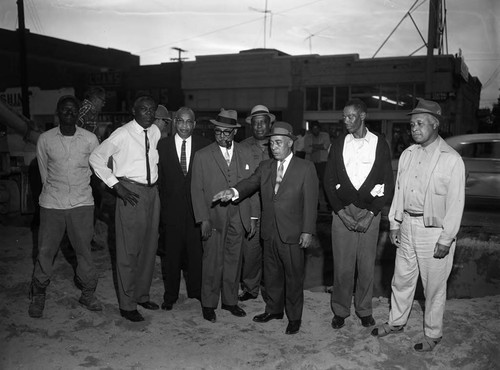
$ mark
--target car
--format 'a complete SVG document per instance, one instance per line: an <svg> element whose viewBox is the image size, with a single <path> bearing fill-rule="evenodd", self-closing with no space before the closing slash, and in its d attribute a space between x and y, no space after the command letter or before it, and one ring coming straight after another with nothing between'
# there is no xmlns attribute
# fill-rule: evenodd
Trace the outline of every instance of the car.
<svg viewBox="0 0 500 370"><path fill-rule="evenodd" d="M471 134L455 136L446 138L446 142L462 156L465 165L466 173L466 184L465 193L467 206L475 201L492 204L500 200L500 133L482 133L480 134Z"/></svg>

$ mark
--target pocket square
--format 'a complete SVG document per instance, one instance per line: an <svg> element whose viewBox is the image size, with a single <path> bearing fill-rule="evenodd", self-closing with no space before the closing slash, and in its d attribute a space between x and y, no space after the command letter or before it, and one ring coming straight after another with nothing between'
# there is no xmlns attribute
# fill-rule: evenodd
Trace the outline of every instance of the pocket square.
<svg viewBox="0 0 500 370"><path fill-rule="evenodd" d="M336 184L335 189L337 190L342 186L340 184Z"/></svg>
<svg viewBox="0 0 500 370"><path fill-rule="evenodd" d="M249 170L249 166L247 163L245 166L245 170Z"/></svg>
<svg viewBox="0 0 500 370"><path fill-rule="evenodd" d="M370 194L374 197L380 197L384 196L384 184L376 184L372 190L371 190Z"/></svg>

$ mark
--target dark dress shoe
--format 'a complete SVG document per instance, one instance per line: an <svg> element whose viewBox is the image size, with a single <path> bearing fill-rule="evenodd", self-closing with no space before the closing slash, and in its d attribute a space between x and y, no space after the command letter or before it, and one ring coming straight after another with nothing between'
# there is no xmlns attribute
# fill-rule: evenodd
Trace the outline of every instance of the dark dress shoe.
<svg viewBox="0 0 500 370"><path fill-rule="evenodd" d="M342 328L345 324L345 318L340 317L335 315L332 320L331 324L332 328L337 329L338 329Z"/></svg>
<svg viewBox="0 0 500 370"><path fill-rule="evenodd" d="M270 314L270 313L265 312L262 314L260 314L254 317L253 320L255 322L264 323L274 319L282 319L284 315L283 314L283 313L274 314Z"/></svg>
<svg viewBox="0 0 500 370"><path fill-rule="evenodd" d="M369 316L360 317L362 326L366 327L370 327L375 325L376 323L372 315L367 315Z"/></svg>
<svg viewBox="0 0 500 370"><path fill-rule="evenodd" d="M230 305L222 304L221 308L228 311L235 316L239 317L243 317L246 316L246 312L241 308L237 305Z"/></svg>
<svg viewBox="0 0 500 370"><path fill-rule="evenodd" d="M144 321L144 317L136 310L130 310L132 311L124 310L120 309L120 312L121 316L128 320L133 322L137 322Z"/></svg>
<svg viewBox="0 0 500 370"><path fill-rule="evenodd" d="M216 316L214 308L202 307L203 318L211 322L216 322Z"/></svg>
<svg viewBox="0 0 500 370"><path fill-rule="evenodd" d="M137 302L137 304L148 310L157 310L160 308L159 305L153 302L149 301L145 302Z"/></svg>
<svg viewBox="0 0 500 370"><path fill-rule="evenodd" d="M301 320L290 320L288 324L285 333L288 334L294 334L298 333L301 325Z"/></svg>
<svg viewBox="0 0 500 370"><path fill-rule="evenodd" d="M163 302L161 305L161 309L164 310L169 311L173 309L173 305L174 304L170 303Z"/></svg>
<svg viewBox="0 0 500 370"><path fill-rule="evenodd" d="M248 292L245 292L240 295L239 294L238 300L243 302L249 300L258 298L255 296Z"/></svg>

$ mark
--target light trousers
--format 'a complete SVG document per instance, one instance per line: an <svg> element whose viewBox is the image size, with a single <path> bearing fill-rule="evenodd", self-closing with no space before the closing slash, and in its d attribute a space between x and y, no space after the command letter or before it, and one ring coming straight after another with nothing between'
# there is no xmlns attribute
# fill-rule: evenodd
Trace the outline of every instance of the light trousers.
<svg viewBox="0 0 500 370"><path fill-rule="evenodd" d="M442 337L443 318L446 298L447 281L452 268L456 242L453 242L448 255L440 259L433 257L435 247L441 233L442 228L429 228L424 226L423 217L411 217L405 213L401 227L401 244L396 253L395 268L392 284L391 307L388 324L392 326L400 326L406 324L411 310L418 278L420 274L424 290L425 300L424 327L424 335L430 338L438 338Z"/></svg>

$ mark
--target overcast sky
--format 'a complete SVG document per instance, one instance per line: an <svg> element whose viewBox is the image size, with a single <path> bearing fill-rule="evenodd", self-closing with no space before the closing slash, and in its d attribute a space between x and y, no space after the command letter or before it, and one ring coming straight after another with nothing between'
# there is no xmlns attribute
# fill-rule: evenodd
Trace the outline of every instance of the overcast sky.
<svg viewBox="0 0 500 370"><path fill-rule="evenodd" d="M429 0L267 0L267 14L265 0L24 0L26 25L31 32L81 43L127 51L140 56L142 65L168 62L178 54L172 47L179 47L188 51L181 55L191 61L198 55L236 53L242 50L265 47L278 49L291 55L317 54L326 55L357 53L362 58L371 58L397 24L416 2L416 7L411 14L423 37L427 38ZM489 107L496 102L500 94L500 0L447 0L448 53L455 54L461 49L471 74L478 77L483 85L481 106ZM424 45L423 41L411 19L407 16L376 57L410 55ZM0 0L0 28L13 30L18 27L16 0ZM264 15L267 15L266 34L264 38ZM426 55L424 47L414 55Z"/></svg>

